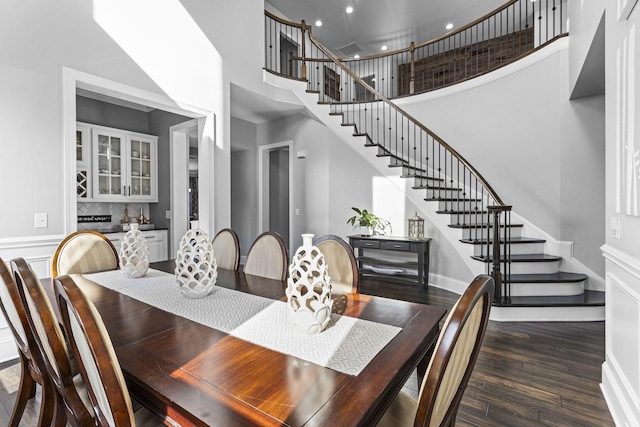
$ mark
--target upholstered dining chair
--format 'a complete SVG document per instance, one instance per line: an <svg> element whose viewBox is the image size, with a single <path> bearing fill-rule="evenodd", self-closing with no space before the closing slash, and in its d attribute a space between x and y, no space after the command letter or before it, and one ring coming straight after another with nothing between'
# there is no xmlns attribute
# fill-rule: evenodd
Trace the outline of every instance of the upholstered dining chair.
<svg viewBox="0 0 640 427"><path fill-rule="evenodd" d="M235 231L229 228L224 228L216 234L212 242L214 253L216 259L217 267L230 270L237 270L239 266L240 256L240 248L239 239Z"/></svg>
<svg viewBox="0 0 640 427"><path fill-rule="evenodd" d="M69 235L59 244L55 251L52 263L52 278L65 274L74 274L91 273L110 270L114 270L119 268L119 255L117 250L111 242L102 234L98 232L90 230L80 230Z"/></svg>
<svg viewBox="0 0 640 427"><path fill-rule="evenodd" d="M332 291L340 293L357 293L359 284L359 274L355 256L353 250L349 244L340 237L335 235L325 235L315 240L314 244L323 254L328 268L332 286Z"/></svg>
<svg viewBox="0 0 640 427"><path fill-rule="evenodd" d="M6 319L17 345L21 368L20 379L16 399L8 425L10 427L18 427L29 399L35 396L36 384L40 385L42 391L38 421L38 427L49 426L53 418L55 399L55 391L48 375L45 364L32 332L15 282L5 262L0 257L0 308Z"/></svg>
<svg viewBox="0 0 640 427"><path fill-rule="evenodd" d="M243 270L247 274L280 280L285 280L287 276L288 258L288 252L281 236L275 232L267 231L258 236L250 248L247 254Z"/></svg>
<svg viewBox="0 0 640 427"><path fill-rule="evenodd" d="M395 398L377 426L391 427L414 426L445 427L454 425L461 399L478 356L488 322L489 314L494 293L494 281L490 276L480 275L475 278L451 310L441 332L421 387L417 401L402 392Z"/></svg>
<svg viewBox="0 0 640 427"><path fill-rule="evenodd" d="M55 396L55 403L54 422L56 426L64 426L66 422L75 427L95 426L93 410L81 377L71 360L68 347L52 306L40 281L34 273L28 263L22 257L11 260L11 266L30 327L33 332L36 343L44 359L47 372L56 391Z"/></svg>
<svg viewBox="0 0 640 427"><path fill-rule="evenodd" d="M85 295L70 276L64 275L55 279L55 294L65 333L87 390L95 415L97 427L115 427L156 426L163 425L159 418L145 408L140 406L134 413L132 402L113 345L100 315L93 304Z"/></svg>

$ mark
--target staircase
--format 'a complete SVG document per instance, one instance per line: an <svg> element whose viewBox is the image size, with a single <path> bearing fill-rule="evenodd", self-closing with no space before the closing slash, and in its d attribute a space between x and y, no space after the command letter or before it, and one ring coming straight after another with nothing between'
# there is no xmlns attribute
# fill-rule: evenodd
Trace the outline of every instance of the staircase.
<svg viewBox="0 0 640 427"><path fill-rule="evenodd" d="M492 320L604 320L604 292L585 290L587 275L581 272L560 271L564 257L544 251L558 246L557 242L549 242L544 234L514 214L515 221L511 221L511 207L505 205L481 175L448 144L361 79L346 66L335 58L308 33L313 50L305 59L311 65L310 58L317 58L322 67L316 65L308 75L304 66L301 74L306 76L306 85L265 71L265 81L276 86L289 88L318 119L387 176L398 176L409 180L412 192L406 194L451 241L473 274L490 274L497 280L496 297L491 316ZM367 92L362 101L355 101L352 94L340 94L343 87L361 86ZM326 86L327 76L338 82L333 88ZM324 81L324 90L319 90L320 81ZM527 237L525 229L533 233ZM339 99L352 99L348 103Z"/></svg>

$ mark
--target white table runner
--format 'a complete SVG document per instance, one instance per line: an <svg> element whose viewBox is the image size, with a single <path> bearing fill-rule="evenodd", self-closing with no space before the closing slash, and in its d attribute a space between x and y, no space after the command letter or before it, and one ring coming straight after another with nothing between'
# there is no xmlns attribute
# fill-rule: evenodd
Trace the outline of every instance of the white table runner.
<svg viewBox="0 0 640 427"><path fill-rule="evenodd" d="M127 278L118 270L84 275L87 279L148 304L255 344L351 375L358 375L376 355L383 348L398 334L401 328L346 316L332 314L330 322L324 331L315 335L307 335L298 331L289 321L286 303L217 286L211 295L198 299L190 299L183 296L173 274L150 269L146 277L135 279Z"/></svg>

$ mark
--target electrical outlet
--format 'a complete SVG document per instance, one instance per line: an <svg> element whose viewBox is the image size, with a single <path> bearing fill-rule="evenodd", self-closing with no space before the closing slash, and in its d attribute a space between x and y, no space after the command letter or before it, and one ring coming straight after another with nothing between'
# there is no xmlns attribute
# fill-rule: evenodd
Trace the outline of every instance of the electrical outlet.
<svg viewBox="0 0 640 427"><path fill-rule="evenodd" d="M46 213L38 213L34 215L34 228L47 228L48 226L48 214Z"/></svg>
<svg viewBox="0 0 640 427"><path fill-rule="evenodd" d="M300 211L299 208L296 208L295 210L295 214L296 216L300 215Z"/></svg>
<svg viewBox="0 0 640 427"><path fill-rule="evenodd" d="M621 233L621 222L620 217L612 217L610 223L611 236L616 239L620 239Z"/></svg>

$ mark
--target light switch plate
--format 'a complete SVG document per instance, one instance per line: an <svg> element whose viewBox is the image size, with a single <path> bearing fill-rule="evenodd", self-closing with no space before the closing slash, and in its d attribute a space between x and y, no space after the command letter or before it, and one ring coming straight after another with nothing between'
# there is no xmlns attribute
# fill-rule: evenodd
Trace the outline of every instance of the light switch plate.
<svg viewBox="0 0 640 427"><path fill-rule="evenodd" d="M171 212L170 210L166 210L165 215L165 219L171 219Z"/></svg>
<svg viewBox="0 0 640 427"><path fill-rule="evenodd" d="M612 217L610 223L611 236L616 239L620 239L621 227L621 222L620 217Z"/></svg>
<svg viewBox="0 0 640 427"><path fill-rule="evenodd" d="M48 226L48 214L46 213L36 213L34 216L34 228L47 228Z"/></svg>

